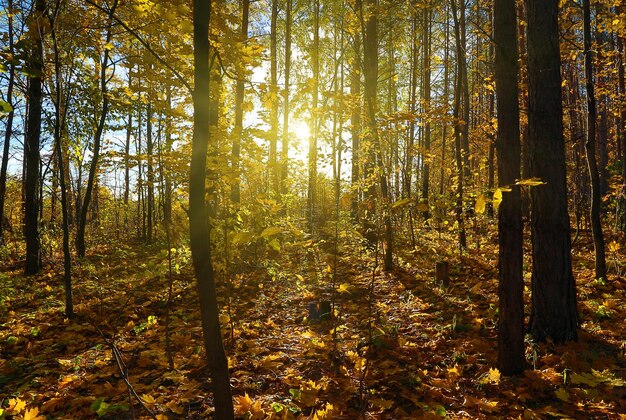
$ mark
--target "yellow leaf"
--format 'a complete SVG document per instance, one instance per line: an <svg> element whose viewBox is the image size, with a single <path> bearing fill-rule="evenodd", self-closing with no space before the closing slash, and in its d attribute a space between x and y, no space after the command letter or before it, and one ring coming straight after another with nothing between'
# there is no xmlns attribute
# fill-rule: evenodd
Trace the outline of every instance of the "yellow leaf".
<svg viewBox="0 0 626 420"><path fill-rule="evenodd" d="M263 232L259 235L263 238L270 237L278 234L282 232L282 230L280 227L274 226L273 227L269 227L263 230Z"/></svg>
<svg viewBox="0 0 626 420"><path fill-rule="evenodd" d="M608 248L610 252L616 252L620 250L621 246L618 242L614 241L613 241L608 244Z"/></svg>
<svg viewBox="0 0 626 420"><path fill-rule="evenodd" d="M412 200L410 198L407 198L399 200L392 204L392 209L394 209L405 206L408 204L410 204Z"/></svg>
<svg viewBox="0 0 626 420"><path fill-rule="evenodd" d="M24 401L19 398L15 398L17 399L10 399L8 403L9 403L9 406L8 411L10 411L14 413L19 413L25 408L26 404Z"/></svg>
<svg viewBox="0 0 626 420"><path fill-rule="evenodd" d="M254 404L252 400L246 392L244 396L234 396L234 404L235 414L242 416L249 411L250 411Z"/></svg>
<svg viewBox="0 0 626 420"><path fill-rule="evenodd" d="M147 408L152 409L156 405L156 401L155 398L148 394L143 394L141 397L141 399L146 406Z"/></svg>
<svg viewBox="0 0 626 420"><path fill-rule="evenodd" d="M488 375L489 379L492 383L497 384L500 382L500 377L501 375L498 369L496 368L490 368Z"/></svg>
<svg viewBox="0 0 626 420"><path fill-rule="evenodd" d="M348 293L349 291L349 284L345 283L344 283L340 285L337 290L340 293Z"/></svg>
<svg viewBox="0 0 626 420"><path fill-rule="evenodd" d="M451 368L447 368L448 373L453 377L460 376L459 370L458 369L458 365L455 365L455 366Z"/></svg>
<svg viewBox="0 0 626 420"><path fill-rule="evenodd" d="M502 189L498 188L499 189L496 189L493 195L493 208L497 210L502 201Z"/></svg>
<svg viewBox="0 0 626 420"><path fill-rule="evenodd" d="M184 414L185 410L182 407L178 406L174 400L171 401L165 404L167 408L171 410L174 413L180 415Z"/></svg>
<svg viewBox="0 0 626 420"><path fill-rule="evenodd" d="M481 194L476 201L475 206L475 212L478 214L482 214L485 212L487 199L485 195Z"/></svg>
<svg viewBox="0 0 626 420"><path fill-rule="evenodd" d="M516 182L516 185L525 186L530 186L530 187L542 185L546 184L545 182L541 181L541 179L535 177L533 178L523 179Z"/></svg>
<svg viewBox="0 0 626 420"><path fill-rule="evenodd" d="M47 418L43 416L39 416L39 408L35 407L31 409L26 409L26 410L24 414L24 420L44 420Z"/></svg>

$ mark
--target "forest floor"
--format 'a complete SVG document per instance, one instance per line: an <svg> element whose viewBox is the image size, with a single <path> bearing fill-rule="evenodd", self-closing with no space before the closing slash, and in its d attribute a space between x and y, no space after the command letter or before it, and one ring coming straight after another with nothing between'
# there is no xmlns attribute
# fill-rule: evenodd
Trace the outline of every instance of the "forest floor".
<svg viewBox="0 0 626 420"><path fill-rule="evenodd" d="M336 282L331 281L335 263L329 244L300 244L238 267L241 272L231 277L230 289L220 280L223 331L229 360L236 410L240 418L383 419L456 418L626 418L626 249L609 253L609 281L594 281L589 239L579 239L573 256L581 320L580 341L559 346L526 342L528 369L521 377L501 377L496 367L497 266L496 235L492 230L462 255L445 245L455 243L454 238L420 230L416 249L398 253L395 271L385 272L374 266L373 257L354 244L340 246ZM210 386L204 361L196 292L187 249L177 249L173 256L172 301L168 306L168 259L166 247L110 243L96 247L74 270L75 320L64 319L61 259L47 266L40 276L23 278L20 261L4 262L0 277L0 418L174 418L207 418L211 412ZM333 300L336 317L322 321L308 319L310 304ZM446 289L434 281L434 267L437 260L448 260L452 279ZM526 309L528 314L530 278L527 272Z"/></svg>

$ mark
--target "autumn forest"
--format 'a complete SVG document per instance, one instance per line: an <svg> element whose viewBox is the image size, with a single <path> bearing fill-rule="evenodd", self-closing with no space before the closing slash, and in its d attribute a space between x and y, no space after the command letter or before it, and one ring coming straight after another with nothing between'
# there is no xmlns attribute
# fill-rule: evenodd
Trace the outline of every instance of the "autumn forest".
<svg viewBox="0 0 626 420"><path fill-rule="evenodd" d="M0 419L248 419L626 418L626 2L615 0L0 0Z"/></svg>

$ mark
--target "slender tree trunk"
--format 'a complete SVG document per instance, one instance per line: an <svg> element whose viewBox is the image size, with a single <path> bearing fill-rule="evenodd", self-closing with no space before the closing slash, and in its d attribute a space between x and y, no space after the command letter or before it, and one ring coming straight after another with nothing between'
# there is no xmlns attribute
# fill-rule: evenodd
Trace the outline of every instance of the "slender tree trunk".
<svg viewBox="0 0 626 420"><path fill-rule="evenodd" d="M450 52L449 43L449 38L448 11L447 6L444 6L445 25L444 36L444 74L443 97L442 104L447 113L448 108L449 92L449 50ZM446 151L447 129L448 124L444 117L442 120L442 139L441 154L440 177L439 194L443 196L445 183L444 181L446 161Z"/></svg>
<svg viewBox="0 0 626 420"><path fill-rule="evenodd" d="M62 139L63 127L65 123L65 109L62 105L61 84L61 64L56 33L56 22L52 21L53 28L51 34L53 42L55 73L55 98L54 105L55 111L54 142L55 152L58 164L60 189L61 189L61 205L63 237L64 275L65 301L65 314L68 319L74 318L72 287L71 262L70 243L69 212L68 206L67 187L65 176L65 165L62 144ZM56 21L59 12L60 0L56 0L54 19Z"/></svg>
<svg viewBox="0 0 626 420"><path fill-rule="evenodd" d="M245 92L244 79L244 75L240 74L236 84L235 111L235 123L234 130L235 130L232 148L232 167L234 174L234 178L231 193L231 199L234 204L239 204L241 199L240 174L240 158L241 144L243 133L243 104ZM249 0L241 0L242 13L241 29L242 42L246 42L248 37L249 5Z"/></svg>
<svg viewBox="0 0 626 420"><path fill-rule="evenodd" d="M147 236L146 240L150 243L153 239L154 219L154 180L153 159L154 143L153 145L152 114L152 108L151 99L150 99L147 106L146 121L147 125L146 130L146 136L147 142L146 146L147 162Z"/></svg>
<svg viewBox="0 0 626 420"><path fill-rule="evenodd" d="M317 143L319 120L318 110L319 92L319 78L320 74L319 67L319 37L320 21L320 0L314 0L313 5L314 9L313 48L312 46L311 56L313 76L313 87L310 124L311 134L309 141L308 166L308 181L307 204L307 219L310 231L313 233L316 216L317 199L316 195L317 173Z"/></svg>
<svg viewBox="0 0 626 420"><path fill-rule="evenodd" d="M289 125L290 103L289 93L290 85L291 61L291 46L292 0L286 0L285 23L285 56L284 60L285 64L284 83L284 100L283 125L281 159L281 191L284 196L288 191L287 179L288 173L288 162L289 158L288 154L289 148Z"/></svg>
<svg viewBox="0 0 626 420"><path fill-rule="evenodd" d="M101 142L109 106L109 99L107 89L107 85L108 77L107 72L109 64L109 49L105 47L100 72L100 89L102 97L102 107L100 116L94 137L93 150L93 154L85 193L81 207L80 217L78 224L76 238L76 248L78 256L82 258L85 256L85 231L87 220L87 216L94 188L101 146ZM106 44L110 43L112 39L112 30L113 16L119 0L114 0L109 13L106 36Z"/></svg>
<svg viewBox="0 0 626 420"><path fill-rule="evenodd" d="M126 137L124 155L124 203L126 207L128 204L130 192L130 165L129 161L130 145L132 132L133 110L132 106L133 105L129 106L127 127L126 130ZM131 91L132 89L132 68L130 68L128 72L128 86Z"/></svg>
<svg viewBox="0 0 626 420"><path fill-rule="evenodd" d="M463 64L465 60L464 48L461 37L456 4L456 0L451 0L452 11L454 22L454 26L456 45L456 66L455 81L454 104L454 111L453 111L455 123L454 131L455 141L455 155L457 175L457 188L455 212L459 235L459 245L461 249L465 249L467 245L466 235L464 221L463 202L464 184L465 171L463 166L467 166L464 157L466 155L465 150L462 145L462 139L464 131L463 125L460 114L463 100L462 94L463 90Z"/></svg>
<svg viewBox="0 0 626 420"><path fill-rule="evenodd" d="M351 144L352 157L351 162L351 186L352 190L351 211L351 217L354 222L359 220L360 186L360 164L361 156L360 152L361 122L361 111L362 107L361 94L361 67L362 63L361 56L361 38L358 34L354 35L353 46L353 57L350 78L350 95L352 100L350 122ZM359 4L361 0L356 0Z"/></svg>
<svg viewBox="0 0 626 420"><path fill-rule="evenodd" d="M161 166L166 166L160 170L162 170L162 174L164 185L163 218L166 229L171 228L172 216L172 183L171 166L166 163L162 163ZM165 153L167 157L167 163L171 162L171 154L173 145L172 132L172 111L171 107L172 93L171 85L168 80L166 91L166 101L165 142Z"/></svg>
<svg viewBox="0 0 626 420"><path fill-rule="evenodd" d="M532 238L533 250L532 303L530 327L533 336L540 341L551 339L555 344L577 338L578 316L576 305L576 290L571 263L571 244L569 218L567 208L567 194L562 115L561 83L558 20L558 0L527 0L528 8L529 147L531 176L538 178L546 184L531 188L532 204Z"/></svg>
<svg viewBox="0 0 626 420"><path fill-rule="evenodd" d="M270 191L277 194L279 190L279 184L277 160L277 145L278 137L279 109L277 77L278 67L277 44L277 29L278 7L278 0L272 0L271 10L270 37L270 92L271 98L270 121L269 161L269 177Z"/></svg>
<svg viewBox="0 0 626 420"><path fill-rule="evenodd" d="M620 230L624 233L626 233L626 106L622 106L619 119L618 142L621 142L622 158L621 156L622 180L622 188L620 202ZM618 41L619 45L619 65L618 72L620 96L621 101L626 101L626 50L625 46L626 42L625 38L620 37Z"/></svg>
<svg viewBox="0 0 626 420"><path fill-rule="evenodd" d="M429 5L424 9L423 24L423 38L424 42L423 55L423 70L424 74L422 88L422 101L424 109L423 116L424 114L423 160L424 164L422 176L422 200L428 205L430 177L431 127L430 119L431 84L431 17L432 11ZM429 218L429 210L427 209L421 213L425 220Z"/></svg>
<svg viewBox="0 0 626 420"><path fill-rule="evenodd" d="M495 76L497 98L498 130L496 144L498 155L498 182L501 187L511 186L511 191L503 194L498 214L499 242L499 277L498 368L505 375L520 374L525 368L524 343L523 265L523 231L520 187L514 185L521 173L521 153L518 93L518 54L515 0L495 0L494 5Z"/></svg>
<svg viewBox="0 0 626 420"><path fill-rule="evenodd" d="M211 0L194 0L193 7L194 37L194 85L193 102L194 106L192 152L190 172L189 193L190 242L193 264L196 275L206 357L211 373L216 419L225 420L234 419L234 415L227 359L222 340L214 272L211 259L210 244L210 235L205 198L206 161L210 139L209 118L210 114L209 97L209 23L211 8Z"/></svg>
<svg viewBox="0 0 626 420"><path fill-rule="evenodd" d="M605 246L601 223L601 204L600 177L596 157L596 149L595 145L596 137L596 105L594 88L593 69L592 43L591 36L591 25L590 0L583 0L584 47L585 61L585 70L587 101L587 135L585 146L587 161L591 183L591 202L590 217L592 229L595 253L595 279L606 278Z"/></svg>
<svg viewBox="0 0 626 420"><path fill-rule="evenodd" d="M4 244L4 230L9 227L4 225L5 215L4 211L5 207L6 187L8 163L10 150L10 143L13 130L14 111L11 109L8 114L5 126L5 135L3 149L2 161L0 167L0 244ZM15 75L15 67L13 63L8 64L9 69L8 80L6 95L6 102L13 108L13 91ZM12 54L14 50L13 45L13 0L8 0L8 18L7 23L8 31L9 53Z"/></svg>
<svg viewBox="0 0 626 420"><path fill-rule="evenodd" d="M36 0L33 18L32 37L32 42L29 59L29 64L35 75L29 78L28 87L26 95L28 99L28 114L26 124L26 136L24 146L25 174L24 192L25 198L25 207L24 226L26 245L25 275L30 275L38 273L41 267L40 254L39 219L40 146L42 103L43 55L43 46L44 24L46 4L45 0Z"/></svg>

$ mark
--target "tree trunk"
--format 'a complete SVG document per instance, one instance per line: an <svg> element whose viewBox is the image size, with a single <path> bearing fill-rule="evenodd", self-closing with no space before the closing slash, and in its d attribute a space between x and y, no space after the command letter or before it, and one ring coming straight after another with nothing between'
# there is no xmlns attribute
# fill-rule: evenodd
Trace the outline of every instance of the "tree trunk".
<svg viewBox="0 0 626 420"><path fill-rule="evenodd" d="M7 172L10 149L10 143L13 130L14 111L12 109L8 112L5 128L5 137L3 147L3 151L2 160L0 168L0 245L4 243L4 214L6 190ZM8 64L9 69L8 80L6 95L6 102L12 107L13 105L12 99L15 75L15 67L13 63ZM13 20L12 16L13 10L13 0L8 0L8 16L7 23L8 31L9 53L13 55Z"/></svg>
<svg viewBox="0 0 626 420"><path fill-rule="evenodd" d="M209 103L209 23L211 8L211 0L194 0L193 7L194 37L194 83L193 102L194 106L192 151L189 188L190 246L197 284L206 356L211 373L216 419L225 420L234 419L233 404L229 376L228 363L222 340L214 272L211 259L209 229L205 196L206 161L210 138L209 121L210 110Z"/></svg>
<svg viewBox="0 0 626 420"><path fill-rule="evenodd" d="M154 181L153 158L153 148L154 150L152 127L152 110L151 99L149 99L146 116L146 136L147 142L146 146L147 162L147 235L146 240L150 243L153 239L154 217Z"/></svg>
<svg viewBox="0 0 626 420"><path fill-rule="evenodd" d="M591 201L590 218L591 222L595 253L595 279L606 278L605 243L601 223L601 205L602 201L600 187L600 177L596 157L596 149L595 145L596 139L596 106L593 75L593 60L592 51L591 28L590 0L583 0L584 45L586 86L587 96L587 136L585 144L586 157L591 181Z"/></svg>
<svg viewBox="0 0 626 420"><path fill-rule="evenodd" d="M243 104L245 92L244 79L244 75L240 74L236 83L234 138L232 148L232 166L234 177L231 193L231 199L234 204L239 204L241 199L240 182L240 158L241 144L243 132ZM246 42L248 35L249 7L249 0L242 0L241 6L242 10L241 30L242 42Z"/></svg>
<svg viewBox="0 0 626 420"><path fill-rule="evenodd" d="M511 186L511 191L503 194L498 213L499 243L499 275L498 368L504 375L512 375L521 373L525 367L524 344L523 264L523 251L522 247L523 231L520 187L514 185L520 175L521 167L521 153L518 93L518 54L515 0L495 0L494 7L495 79L496 84L498 129L496 143L498 158L498 182L500 187Z"/></svg>
<svg viewBox="0 0 626 420"><path fill-rule="evenodd" d="M108 112L109 100L107 89L107 84L108 78L107 71L109 63L109 49L105 47L100 72L100 89L102 97L102 107L100 116L94 137L93 150L93 154L85 193L81 207L80 216L78 223L76 238L76 248L78 256L82 258L85 256L85 231L87 220L87 216L95 183L101 145L101 141ZM113 16L119 0L114 0L109 13L106 36L106 44L110 43L112 39L112 30Z"/></svg>
<svg viewBox="0 0 626 420"><path fill-rule="evenodd" d="M567 194L562 115L561 83L558 20L558 0L528 0L528 31L529 133L530 175L546 183L531 188L532 208L532 218L531 225L533 250L532 303L530 330L538 341L550 340L556 344L577 338L578 316L576 305L576 289L571 264L571 244L569 218L567 207Z"/></svg>
<svg viewBox="0 0 626 420"><path fill-rule="evenodd" d="M63 127L65 123L65 112L66 108L62 106L61 83L61 65L56 34L56 27L55 22L52 22L53 26L51 33L53 44L55 72L55 99L54 103L55 113L54 138L54 144L59 174L59 180L61 192L61 205L63 237L64 275L65 301L65 314L68 319L74 318L72 287L71 262L70 243L69 215L67 191L67 186L65 176L65 166L62 142ZM60 4L60 0L56 0L54 21L58 15Z"/></svg>
<svg viewBox="0 0 626 420"><path fill-rule="evenodd" d="M291 62L291 48L292 0L286 0L285 25L285 53L284 94L283 128L282 139L281 162L281 192L284 196L288 191L287 179L288 173L288 162L289 158L288 154L289 148L289 124L290 102L289 94L290 84Z"/></svg>
<svg viewBox="0 0 626 420"><path fill-rule="evenodd" d="M360 163L361 157L360 153L361 119L361 111L362 107L361 100L361 67L362 63L361 56L361 40L360 35L354 35L353 48L353 56L350 79L350 94L352 102L351 108L350 125L352 160L351 158L351 186L352 190L351 211L351 217L354 222L359 221L360 185Z"/></svg>
<svg viewBox="0 0 626 420"><path fill-rule="evenodd" d="M423 35L424 45L422 57L423 57L423 70L424 74L422 88L422 94L424 129L423 154L423 160L424 164L422 178L422 200L428 205L430 174L430 163L431 159L430 152L431 133L430 112L431 90L431 61L431 16L432 12L429 6L424 9L423 24ZM429 219L429 210L427 209L421 213L424 219Z"/></svg>
<svg viewBox="0 0 626 420"><path fill-rule="evenodd" d="M26 95L28 99L28 114L26 124L26 136L24 145L25 175L24 187L25 203L24 229L26 242L25 274L30 275L38 273L41 267L40 254L39 216L40 148L42 105L43 51L44 20L46 5L45 0L37 0L35 4L33 27L29 29L32 33L32 42L28 64L34 75L29 80Z"/></svg>
<svg viewBox="0 0 626 420"><path fill-rule="evenodd" d="M311 133L309 141L308 164L308 180L307 203L307 219L310 231L313 232L315 222L317 201L316 195L317 173L317 143L319 120L318 112L319 90L319 78L320 74L319 67L319 52L320 0L314 0L313 4L314 10L313 46L311 52L311 56L313 76L313 91L312 96L310 126Z"/></svg>
<svg viewBox="0 0 626 420"><path fill-rule="evenodd" d="M455 142L455 155L457 178L457 188L455 212L457 227L459 235L459 247L464 250L467 246L466 235L464 221L463 203L464 183L465 172L463 167L468 165L463 157L467 155L462 145L462 138L464 131L463 125L460 114L463 100L462 94L463 90L463 63L465 59L464 48L462 42L456 4L456 0L451 0L452 11L454 22L454 26L456 46L456 67L454 97L454 109L453 113L455 122L454 130Z"/></svg>
<svg viewBox="0 0 626 420"><path fill-rule="evenodd" d="M278 0L272 0L271 10L270 37L270 94L271 98L270 121L269 161L269 177L270 191L277 194L279 191L277 157L278 125L279 121L278 81L277 75L278 69L277 42L277 28L278 6Z"/></svg>

